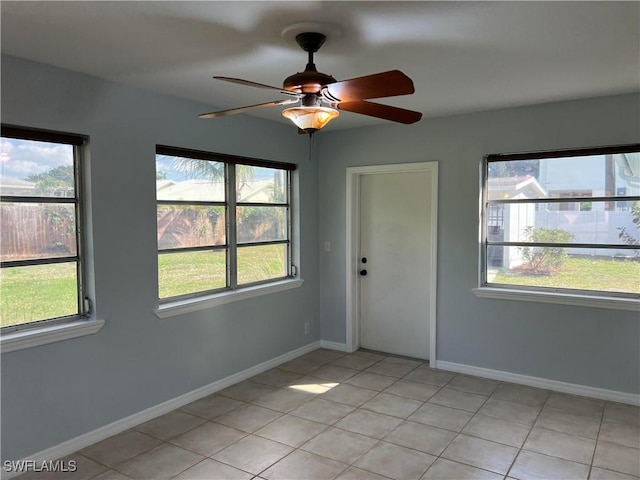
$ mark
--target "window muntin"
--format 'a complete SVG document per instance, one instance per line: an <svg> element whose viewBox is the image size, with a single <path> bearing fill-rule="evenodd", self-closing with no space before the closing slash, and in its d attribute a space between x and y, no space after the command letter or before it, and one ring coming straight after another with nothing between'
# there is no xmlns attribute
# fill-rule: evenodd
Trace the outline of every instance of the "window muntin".
<svg viewBox="0 0 640 480"><path fill-rule="evenodd" d="M522 289L573 294L640 298L640 145L567 151L486 156L483 170L482 246L481 251L482 263L481 282L483 286Z"/></svg>
<svg viewBox="0 0 640 480"><path fill-rule="evenodd" d="M158 249L159 297L161 301L193 297L288 278L291 274L291 241L290 172L295 166L291 164L277 163L170 147L158 146L156 156Z"/></svg>
<svg viewBox="0 0 640 480"><path fill-rule="evenodd" d="M0 322L3 332L72 320L86 315L83 286L82 251L80 149L85 140L83 136L3 126L2 131L0 193L1 197L0 214L0 295L1 299Z"/></svg>

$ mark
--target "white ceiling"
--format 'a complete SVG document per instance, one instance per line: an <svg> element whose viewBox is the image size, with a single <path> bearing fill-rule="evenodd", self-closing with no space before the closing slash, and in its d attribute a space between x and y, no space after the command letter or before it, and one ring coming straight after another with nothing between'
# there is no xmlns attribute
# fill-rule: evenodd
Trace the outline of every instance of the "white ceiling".
<svg viewBox="0 0 640 480"><path fill-rule="evenodd" d="M315 58L318 69L341 80L398 68L414 80L416 94L386 100L382 102L419 111L426 117L640 90L640 2L552 2L318 1L256 2L230 1L54 2L1 1L1 52L156 91L209 103L211 110L248 105L283 98L265 90L213 80L212 75L237 77L280 87L284 78L305 68L306 54L292 40L281 37L282 29L296 22L329 22L342 32L329 38ZM345 112L327 127L332 129L386 123L381 120ZM254 116L286 122L280 115L281 107L254 111ZM206 121L223 122L224 118Z"/></svg>

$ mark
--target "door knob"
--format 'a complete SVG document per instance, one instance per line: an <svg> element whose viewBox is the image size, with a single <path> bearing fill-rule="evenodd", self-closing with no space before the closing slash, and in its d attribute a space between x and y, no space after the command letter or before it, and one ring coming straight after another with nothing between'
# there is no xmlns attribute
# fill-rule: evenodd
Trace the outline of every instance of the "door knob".
<svg viewBox="0 0 640 480"><path fill-rule="evenodd" d="M359 272L361 276L365 276L367 275L367 271L368 270L364 269Z"/></svg>

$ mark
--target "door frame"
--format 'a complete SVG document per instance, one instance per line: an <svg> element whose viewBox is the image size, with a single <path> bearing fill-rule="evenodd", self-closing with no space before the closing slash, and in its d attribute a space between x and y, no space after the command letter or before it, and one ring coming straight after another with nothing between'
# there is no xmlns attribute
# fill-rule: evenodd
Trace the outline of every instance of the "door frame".
<svg viewBox="0 0 640 480"><path fill-rule="evenodd" d="M346 319L346 349L352 352L359 348L360 318L360 278L358 274L360 239L360 178L364 175L389 173L424 172L431 172L430 194L431 208L431 247L430 251L432 268L429 276L430 284L429 330L430 334L429 357L430 367L437 368L436 342L437 259L438 163L434 161L411 163L376 165L357 167L347 167L346 172Z"/></svg>

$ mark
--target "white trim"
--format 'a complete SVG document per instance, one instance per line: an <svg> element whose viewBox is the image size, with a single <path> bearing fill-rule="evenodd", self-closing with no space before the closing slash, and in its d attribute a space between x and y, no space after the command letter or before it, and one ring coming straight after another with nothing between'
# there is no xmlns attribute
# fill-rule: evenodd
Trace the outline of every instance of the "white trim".
<svg viewBox="0 0 640 480"><path fill-rule="evenodd" d="M97 333L103 326L106 321L97 319L95 320L80 320L72 322L37 328L22 330L6 334L0 336L0 350L1 354L61 341Z"/></svg>
<svg viewBox="0 0 640 480"><path fill-rule="evenodd" d="M592 296L545 292L488 287L472 288L473 293L478 297L483 298L536 302L569 305L593 308L601 308L634 311L640 311L640 301L635 299L598 296Z"/></svg>
<svg viewBox="0 0 640 480"><path fill-rule="evenodd" d="M234 384L247 379L314 350L320 347L321 342L317 341L304 346L269 360L217 381L119 420L34 454L26 456L24 460L34 461L38 463L58 459L150 420L214 393ZM2 470L2 479L7 480L23 472L13 472L9 473Z"/></svg>
<svg viewBox="0 0 640 480"><path fill-rule="evenodd" d="M320 347L323 348L334 350L347 353L352 353L356 350L349 346L345 343L331 342L333 341L320 340Z"/></svg>
<svg viewBox="0 0 640 480"><path fill-rule="evenodd" d="M430 272L430 295L431 301L429 309L430 325L429 324L430 335L429 358L431 366L435 368L437 364L436 340L437 250L438 176L438 162L418 162L412 163L379 165L356 167L347 167L346 172L346 339L346 344L351 352L356 351L359 347L359 328L360 312L358 264L359 234L359 223L360 176L369 174L414 172L419 171L431 172L431 220L432 224L431 249L430 255L433 260L433 265Z"/></svg>
<svg viewBox="0 0 640 480"><path fill-rule="evenodd" d="M176 301L160 305L154 312L158 318L167 318L188 313L210 308L232 302L238 301L263 295L275 293L301 287L304 281L303 279L288 279L267 284L263 284L231 291L226 291L221 293L184 300Z"/></svg>
<svg viewBox="0 0 640 480"><path fill-rule="evenodd" d="M605 389L558 381L539 377L535 377L503 371L439 360L438 363L438 369L486 378L514 383L566 393L615 402L634 405L640 405L640 394L636 394Z"/></svg>

